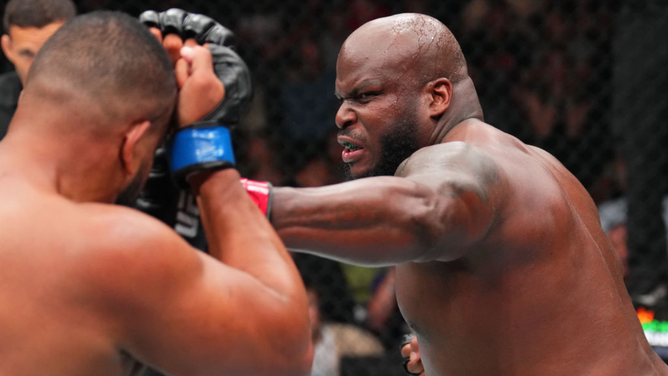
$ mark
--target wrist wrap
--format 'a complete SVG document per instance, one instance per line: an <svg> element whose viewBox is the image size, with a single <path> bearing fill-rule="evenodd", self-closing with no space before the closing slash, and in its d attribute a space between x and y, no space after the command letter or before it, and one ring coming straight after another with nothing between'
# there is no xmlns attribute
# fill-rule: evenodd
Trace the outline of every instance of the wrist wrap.
<svg viewBox="0 0 668 376"><path fill-rule="evenodd" d="M188 175L203 170L214 170L234 167L235 162L229 130L223 126L205 123L196 123L196 125L180 129L173 136L169 143L170 165L172 176L177 184L181 187L188 187L187 180Z"/></svg>
<svg viewBox="0 0 668 376"><path fill-rule="evenodd" d="M267 218L270 219L272 199L272 187L271 183L249 180L243 177L240 181L249 196Z"/></svg>

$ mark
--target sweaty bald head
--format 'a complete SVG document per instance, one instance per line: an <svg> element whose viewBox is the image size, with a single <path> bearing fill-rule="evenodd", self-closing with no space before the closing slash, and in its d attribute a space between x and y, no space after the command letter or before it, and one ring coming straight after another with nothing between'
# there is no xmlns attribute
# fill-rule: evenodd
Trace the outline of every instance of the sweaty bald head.
<svg viewBox="0 0 668 376"><path fill-rule="evenodd" d="M341 102L335 121L340 130L339 139L350 151L344 157L353 178L394 174L399 164L419 149L442 141L447 133L462 121L472 118L482 119L482 110L472 81L468 74L465 60L458 42L445 25L431 17L419 14L401 14L367 22L351 34L342 46L337 63L337 77L334 92Z"/></svg>
<svg viewBox="0 0 668 376"><path fill-rule="evenodd" d="M399 14L393 16L377 19L363 25L350 35L342 47L339 58L351 61L357 65L372 65L372 69L386 70L392 74L402 77L410 72L421 85L438 77L448 78L454 84L468 77L465 58L455 37L444 24L432 17L420 14Z"/></svg>

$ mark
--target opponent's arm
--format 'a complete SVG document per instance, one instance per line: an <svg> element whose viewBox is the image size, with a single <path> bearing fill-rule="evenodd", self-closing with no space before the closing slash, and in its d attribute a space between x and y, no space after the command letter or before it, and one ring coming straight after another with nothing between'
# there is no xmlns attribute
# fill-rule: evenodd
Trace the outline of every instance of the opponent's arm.
<svg viewBox="0 0 668 376"><path fill-rule="evenodd" d="M232 169L218 172L201 185L200 200L208 207L225 206L213 216L204 215L205 224L214 228L222 235L213 239L223 252L219 261L192 248L170 228L153 218L125 209L121 215L102 225L101 233L108 233L110 238L99 240L112 250L97 252L95 260L86 266L95 276L96 285L88 286L109 319L119 350L166 374L190 376L231 374L238 375L308 375L310 370L312 353L305 290L290 257L273 230L238 184L239 175Z"/></svg>
<svg viewBox="0 0 668 376"><path fill-rule="evenodd" d="M189 180L197 194L212 258L192 249L175 233L156 221L142 216L144 222L133 225L142 231L125 245L136 257L127 267L125 284L119 291L128 291L128 296L123 296L118 311L123 323L122 349L168 374L187 375L247 374L252 375L304 375L308 373L312 355L305 289L290 256L271 226L256 208L239 183L239 175L233 167L234 158L227 142L218 143L230 134L221 126L231 113L228 103L241 105L246 96L236 84L248 88L242 81L247 77L247 67L231 49L210 39L210 51L199 47L181 51L183 57L176 62L177 82L180 88L177 109L178 124L182 126L195 123L193 128L179 130L173 138L171 166L177 179ZM163 20L197 40L225 34L226 29L208 18L176 10L159 14ZM182 163L178 153L210 158ZM142 264L150 259L153 264ZM203 117L208 123L199 123ZM209 135L215 137L208 143Z"/></svg>
<svg viewBox="0 0 668 376"><path fill-rule="evenodd" d="M396 177L375 177L319 188L273 188L271 220L288 249L313 253L351 263L367 265L390 265L413 261L450 260L460 257L466 247L484 236L494 219L498 186L498 171L495 163L477 148L460 143L449 143L434 146L418 151L399 168Z"/></svg>

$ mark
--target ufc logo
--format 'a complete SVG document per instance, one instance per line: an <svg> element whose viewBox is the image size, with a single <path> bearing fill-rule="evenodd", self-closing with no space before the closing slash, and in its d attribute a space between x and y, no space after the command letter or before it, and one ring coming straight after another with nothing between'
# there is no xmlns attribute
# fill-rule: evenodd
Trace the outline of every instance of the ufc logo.
<svg viewBox="0 0 668 376"><path fill-rule="evenodd" d="M179 196L176 219L175 231L184 237L193 238L197 236L199 223L199 215L200 213L195 198L189 191L181 190Z"/></svg>

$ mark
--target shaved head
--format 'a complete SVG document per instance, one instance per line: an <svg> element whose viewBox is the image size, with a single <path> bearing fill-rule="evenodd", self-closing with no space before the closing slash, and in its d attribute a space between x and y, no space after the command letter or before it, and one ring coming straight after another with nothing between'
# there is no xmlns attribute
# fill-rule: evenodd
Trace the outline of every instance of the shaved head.
<svg viewBox="0 0 668 376"><path fill-rule="evenodd" d="M352 178L394 174L399 164L421 148L441 142L447 132L460 122L469 118L482 118L482 112L473 83L468 74L465 58L455 37L446 26L434 18L420 14L401 14L369 21L351 34L342 46L337 63L336 95L342 101L335 122L340 129L338 140L346 149L342 157L348 168Z"/></svg>
<svg viewBox="0 0 668 376"><path fill-rule="evenodd" d="M28 76L25 89L26 95L37 96L42 104L55 103L59 106L72 106L69 110L72 116L80 113L82 118L89 118L97 124L118 123L143 119L152 121L168 115L174 103L177 89L171 61L159 41L138 21L128 15L117 12L93 12L76 18L66 24L45 43L35 59Z"/></svg>
<svg viewBox="0 0 668 376"><path fill-rule="evenodd" d="M342 47L339 58L351 58L376 65L376 69L390 69L401 76L408 73L412 73L421 85L438 77L444 77L455 83L468 77L466 62L458 42L454 36L446 26L436 19L427 15L407 13L378 19L368 22L351 34Z"/></svg>

